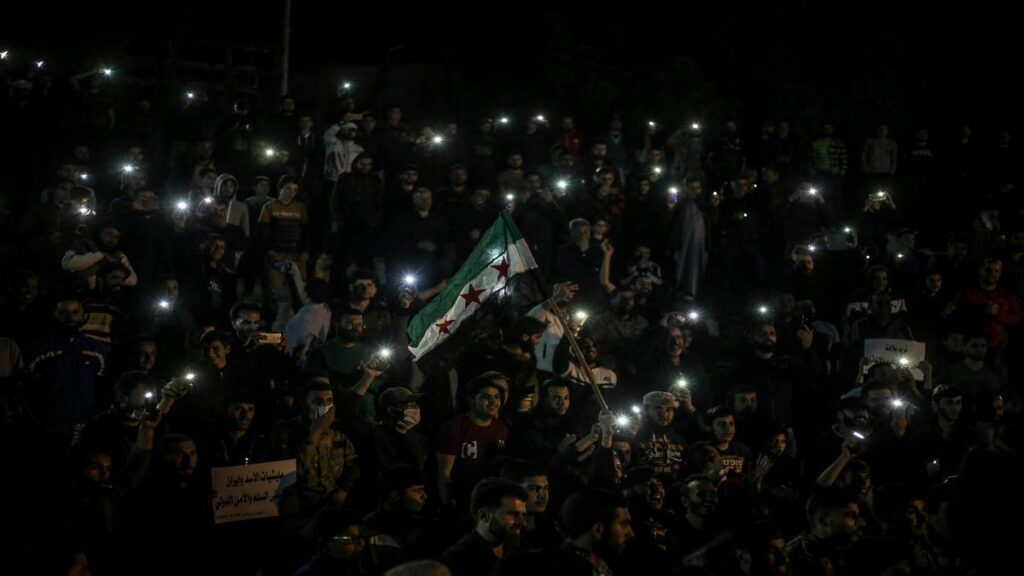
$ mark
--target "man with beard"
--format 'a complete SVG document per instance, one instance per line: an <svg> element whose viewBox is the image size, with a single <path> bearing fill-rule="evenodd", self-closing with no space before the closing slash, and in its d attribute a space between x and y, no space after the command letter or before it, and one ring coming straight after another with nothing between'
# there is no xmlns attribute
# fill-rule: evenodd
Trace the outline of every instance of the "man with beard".
<svg viewBox="0 0 1024 576"><path fill-rule="evenodd" d="M264 461L269 448L269 442L266 437L251 427L256 415L256 399L252 394L244 390L237 390L228 394L224 403L224 408L213 432L206 441L200 445L200 450L211 462L211 467L232 466L240 466Z"/></svg>
<svg viewBox="0 0 1024 576"><path fill-rule="evenodd" d="M672 485L679 479L681 472L683 452L685 441L672 427L676 406L676 398L667 392L655 391L646 394L643 398L643 406L644 412L643 425L632 441L631 451L634 455L636 466L650 468L653 474L665 485Z"/></svg>
<svg viewBox="0 0 1024 576"><path fill-rule="evenodd" d="M472 491L470 510L475 524L473 530L441 555L439 560L449 568L454 576L471 576L491 574L506 551L505 544L518 541L525 523L527 494L520 486L506 480L492 478L481 481Z"/></svg>
<svg viewBox="0 0 1024 576"><path fill-rule="evenodd" d="M394 319L391 311L381 296L375 275L372 271L365 269L357 269L350 274L349 278L347 306L352 309L361 311L363 315L364 325L363 337L370 342L385 342L391 340L393 335L392 326Z"/></svg>
<svg viewBox="0 0 1024 576"><path fill-rule="evenodd" d="M594 319L588 327L588 332L601 350L605 351L617 360L617 365L622 365L632 357L632 345L648 329L648 322L643 316L638 314L636 308L636 294L633 290L627 288L618 291L612 299L612 309Z"/></svg>
<svg viewBox="0 0 1024 576"><path fill-rule="evenodd" d="M807 469L810 474L817 474L826 469L840 451L841 446L845 443L855 447L853 451L858 454L864 450L865 440L870 437L871 428L869 416L869 410L862 398L850 396L840 399L836 408L836 423L832 425L831 429L821 434L807 453Z"/></svg>
<svg viewBox="0 0 1024 576"><path fill-rule="evenodd" d="M414 558L424 557L429 552L423 549L426 532L431 527L432 521L422 513L428 497L425 487L426 482L421 470L405 464L396 464L383 470L377 478L379 493L383 495L376 510L365 518L365 527L370 536L370 552L378 569L384 571Z"/></svg>
<svg viewBox="0 0 1024 576"><path fill-rule="evenodd" d="M671 573L672 559L674 555L669 528L677 522L672 511L664 508L665 498L665 488L659 480L652 476L649 469L637 468L630 470L624 482L632 521L636 538L629 542L624 552L623 565L642 567L649 573L662 574Z"/></svg>
<svg viewBox="0 0 1024 576"><path fill-rule="evenodd" d="M548 480L549 474L541 459L536 457L531 460L511 460L502 467L501 477L517 484L525 490L527 494L525 522L517 550L549 550L561 545L561 536L555 525L555 520L546 512L551 492Z"/></svg>
<svg viewBox="0 0 1024 576"><path fill-rule="evenodd" d="M83 320L83 309L80 300L72 295L58 298L54 313L54 329L26 349L25 360L34 383L30 388L29 403L34 409L44 431L57 446L66 450L71 434L77 427L86 423L96 413L97 385L106 367L108 347L79 331Z"/></svg>
<svg viewBox="0 0 1024 576"><path fill-rule="evenodd" d="M787 544L786 551L789 557L790 572L795 576L811 576L842 573L847 561L846 553L850 546L859 539L862 522L856 498L842 490L834 489L824 489L813 494L807 503L806 509L810 530L801 534Z"/></svg>
<svg viewBox="0 0 1024 576"><path fill-rule="evenodd" d="M84 334L104 344L110 345L112 336L128 332L128 323L126 281L133 274L130 269L119 262L109 261L100 266L97 276L95 295L84 303L85 320L81 330Z"/></svg>
<svg viewBox="0 0 1024 576"><path fill-rule="evenodd" d="M928 421L913 431L910 440L915 445L914 452L923 464L930 479L939 482L956 473L964 457L971 446L972 440L969 429L963 425L961 417L963 406L963 391L958 387L944 384L936 387L932 394L931 413Z"/></svg>
<svg viewBox="0 0 1024 576"><path fill-rule="evenodd" d="M328 188L333 188L340 176L352 170L353 161L365 150L355 142L358 131L357 125L351 122L343 122L332 125L324 134L325 155L324 178L327 182Z"/></svg>
<svg viewBox="0 0 1024 576"><path fill-rule="evenodd" d="M594 488L587 488L570 496L562 506L560 512L560 523L567 538L560 548L547 552L516 557L505 560L498 566L497 575L510 575L538 573L557 574L561 576L611 576L613 569L608 564L617 565L626 545L634 536L628 504L623 497L613 492ZM622 573L633 572L622 568Z"/></svg>
<svg viewBox="0 0 1024 576"><path fill-rule="evenodd" d="M989 355L990 348L985 334L979 332L965 335L963 350L964 355L963 359L949 367L947 376L950 382L964 391L969 400L984 391L1001 391L1006 383L1006 377L993 367Z"/></svg>
<svg viewBox="0 0 1024 576"><path fill-rule="evenodd" d="M702 475L694 475L684 479L681 498L683 506L686 512L675 527L674 534L676 541L676 547L682 559L700 550L711 541L716 532L718 501L717 483L715 479Z"/></svg>
<svg viewBox="0 0 1024 576"><path fill-rule="evenodd" d="M772 320L764 313L751 325L748 337L749 351L741 357L733 378L754 387L759 398L757 415L788 428L794 425L794 413L792 408L794 394L801 391L809 392L814 371L814 361L811 349L814 337L813 331L801 326L797 330L802 352L792 357L780 356L776 349L777 339L776 328ZM809 419L815 415L804 415Z"/></svg>
<svg viewBox="0 0 1024 576"><path fill-rule="evenodd" d="M363 313L358 310L347 309L340 312L336 319L336 337L312 352L308 357L306 368L310 370L326 371L330 376L331 382L347 387L355 382L361 373L356 367L370 359L373 351L359 340L365 328Z"/></svg>

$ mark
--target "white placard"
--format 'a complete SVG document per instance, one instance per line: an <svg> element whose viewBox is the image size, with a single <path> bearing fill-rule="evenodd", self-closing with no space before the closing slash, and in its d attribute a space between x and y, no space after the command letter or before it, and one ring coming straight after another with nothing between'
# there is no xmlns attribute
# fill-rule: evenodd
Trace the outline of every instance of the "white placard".
<svg viewBox="0 0 1024 576"><path fill-rule="evenodd" d="M296 461L293 459L240 466L212 468L212 487L215 493L213 501L214 519L216 524L261 518L280 516L280 504L284 490L296 482Z"/></svg>
<svg viewBox="0 0 1024 576"><path fill-rule="evenodd" d="M926 347L925 343L916 341L896 339L864 339L864 357L870 362L865 368L865 374L871 365L881 362L888 362L899 369L901 358L906 360L916 380L923 380L923 373L915 367L925 359Z"/></svg>

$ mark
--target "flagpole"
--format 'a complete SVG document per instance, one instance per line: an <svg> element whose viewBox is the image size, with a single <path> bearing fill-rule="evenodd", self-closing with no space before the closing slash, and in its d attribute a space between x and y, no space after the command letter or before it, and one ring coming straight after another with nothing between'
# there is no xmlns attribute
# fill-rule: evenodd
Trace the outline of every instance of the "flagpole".
<svg viewBox="0 0 1024 576"><path fill-rule="evenodd" d="M547 300L563 328L564 332L568 339L571 347L577 358L587 379L591 385L596 396L603 410L608 411L609 407L603 395L589 366L589 363L579 347L573 331L561 310L557 304L553 295ZM539 270L536 274L540 275Z"/></svg>

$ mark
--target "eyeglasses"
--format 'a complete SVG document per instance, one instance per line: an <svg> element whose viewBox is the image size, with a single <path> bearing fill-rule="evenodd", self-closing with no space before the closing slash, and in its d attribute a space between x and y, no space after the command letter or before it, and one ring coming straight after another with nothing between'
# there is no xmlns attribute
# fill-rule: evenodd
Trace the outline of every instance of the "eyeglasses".
<svg viewBox="0 0 1024 576"><path fill-rule="evenodd" d="M365 536L360 536L342 535L331 537L329 540L333 542L337 542L343 544L365 544L368 538Z"/></svg>

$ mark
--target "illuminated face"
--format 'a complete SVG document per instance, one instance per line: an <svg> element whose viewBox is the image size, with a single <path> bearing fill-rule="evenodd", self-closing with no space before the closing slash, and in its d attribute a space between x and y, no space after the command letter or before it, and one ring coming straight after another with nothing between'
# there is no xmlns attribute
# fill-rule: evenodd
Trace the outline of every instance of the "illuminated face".
<svg viewBox="0 0 1024 576"><path fill-rule="evenodd" d="M228 421L234 431L246 431L254 418L255 405L250 403L240 402L229 405L227 410Z"/></svg>
<svg viewBox="0 0 1024 576"><path fill-rule="evenodd" d="M568 387L558 386L552 386L547 389L547 393L544 402L545 408L552 414L559 416L564 416L569 410L571 400Z"/></svg>
<svg viewBox="0 0 1024 576"><path fill-rule="evenodd" d="M786 449L787 443L786 434L777 434L771 438L769 448L770 452L773 456L778 457L782 456Z"/></svg>
<svg viewBox="0 0 1024 576"><path fill-rule="evenodd" d="M244 339L248 337L259 330L261 326L261 312L253 310L241 310L235 319L233 325L238 336Z"/></svg>
<svg viewBox="0 0 1024 576"><path fill-rule="evenodd" d="M731 443L735 435L735 418L731 415L727 415L715 419L712 424L712 429L717 442L723 444Z"/></svg>
<svg viewBox="0 0 1024 576"><path fill-rule="evenodd" d="M355 558L362 555L367 539L363 534L360 526L349 526L337 534L329 538L326 543L326 554L342 560Z"/></svg>
<svg viewBox="0 0 1024 576"><path fill-rule="evenodd" d="M368 174L372 171L373 167L373 159L369 157L363 157L358 160L355 167L357 171L362 174Z"/></svg>
<svg viewBox="0 0 1024 576"><path fill-rule="evenodd" d="M226 367L228 354L230 353L230 347L224 343L216 340L210 342L203 347L204 356L211 365L218 369L222 369Z"/></svg>
<svg viewBox="0 0 1024 576"><path fill-rule="evenodd" d="M530 476L524 478L520 486L526 490L528 497L526 503L526 511L530 514L537 514L544 513L547 507L550 493L548 478L545 476Z"/></svg>
<svg viewBox="0 0 1024 576"><path fill-rule="evenodd" d="M279 189L279 194L278 198L281 203L288 204L294 200L298 193L300 187L295 183L288 183Z"/></svg>
<svg viewBox="0 0 1024 576"><path fill-rule="evenodd" d="M147 372L153 369L157 360L157 345L153 342L143 341L136 346L135 351L136 364L139 369Z"/></svg>
<svg viewBox="0 0 1024 576"><path fill-rule="evenodd" d="M190 478L194 477L198 458L195 443L191 440L184 440L170 444L164 456L164 461L172 466L181 478Z"/></svg>
<svg viewBox="0 0 1024 576"><path fill-rule="evenodd" d="M673 403L662 401L656 405L644 405L645 418L660 427L665 427L671 424L674 417L675 407Z"/></svg>
<svg viewBox="0 0 1024 576"><path fill-rule="evenodd" d="M471 400L471 409L474 414L481 418L497 418L502 401L502 396L501 392L497 387L487 386L478 391L476 395Z"/></svg>

